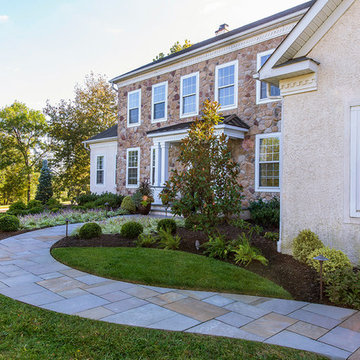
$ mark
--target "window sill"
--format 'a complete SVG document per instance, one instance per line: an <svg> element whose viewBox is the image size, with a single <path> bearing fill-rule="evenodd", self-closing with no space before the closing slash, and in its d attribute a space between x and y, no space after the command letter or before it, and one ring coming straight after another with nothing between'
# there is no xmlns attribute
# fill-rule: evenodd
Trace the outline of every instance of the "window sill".
<svg viewBox="0 0 360 360"><path fill-rule="evenodd" d="M233 105L224 107L220 107L219 110L221 111L225 111L235 109L237 109L238 105L237 107L237 104Z"/></svg>
<svg viewBox="0 0 360 360"><path fill-rule="evenodd" d="M269 103L281 101L281 97L277 97L279 98L267 99L257 100L256 103L258 105Z"/></svg>
<svg viewBox="0 0 360 360"><path fill-rule="evenodd" d="M161 119L151 119L151 123L156 123L163 122L167 121L167 118L163 118Z"/></svg>
<svg viewBox="0 0 360 360"><path fill-rule="evenodd" d="M270 187L264 188L266 187L258 187L254 190L257 192L276 192L276 193L280 192L280 188Z"/></svg>
<svg viewBox="0 0 360 360"><path fill-rule="evenodd" d="M181 119L186 118L198 116L200 114L197 112L193 112L195 113L191 113L180 115L180 117Z"/></svg>

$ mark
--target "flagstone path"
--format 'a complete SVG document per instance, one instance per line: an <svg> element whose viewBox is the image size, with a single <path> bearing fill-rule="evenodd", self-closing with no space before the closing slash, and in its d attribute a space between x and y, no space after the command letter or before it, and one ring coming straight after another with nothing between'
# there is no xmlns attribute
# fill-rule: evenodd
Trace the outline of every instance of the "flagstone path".
<svg viewBox="0 0 360 360"><path fill-rule="evenodd" d="M251 296L199 291L182 290L140 285L98 277L71 268L56 261L50 254L50 246L65 235L64 225L22 234L0 241L0 293L16 300L60 313L68 314L115 323L128 325L246 339L311 351L325 355L333 359L360 359L360 312L348 309L304 302ZM70 225L70 231L79 225Z"/></svg>

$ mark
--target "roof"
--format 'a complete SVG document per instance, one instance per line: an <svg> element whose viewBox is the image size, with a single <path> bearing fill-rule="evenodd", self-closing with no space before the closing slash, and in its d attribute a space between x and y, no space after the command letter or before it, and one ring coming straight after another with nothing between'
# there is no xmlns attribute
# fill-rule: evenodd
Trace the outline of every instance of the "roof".
<svg viewBox="0 0 360 360"><path fill-rule="evenodd" d="M182 130L189 129L191 126L195 121L190 121L192 122L181 123L156 129L155 130L147 131L147 135L154 134L160 134L169 132ZM224 116L223 120L220 122L224 124L237 127L245 129L249 129L250 127L235 114L233 114L231 115Z"/></svg>
<svg viewBox="0 0 360 360"><path fill-rule="evenodd" d="M160 65L166 61L170 59L175 58L187 53L193 52L193 51L234 36L235 35L239 35L244 32L257 27L271 22L300 11L308 8L317 0L312 0L270 16L248 24L243 26L219 35L210 38L195 44L185 49L175 53L168 55L163 58L153 62L149 63L130 71L116 77L110 80L110 82L115 82L121 80L121 78L130 76L132 74L148 68L155 65Z"/></svg>
<svg viewBox="0 0 360 360"><path fill-rule="evenodd" d="M86 142L94 141L104 139L112 138L117 137L117 129L118 125L117 124L100 133L86 140Z"/></svg>

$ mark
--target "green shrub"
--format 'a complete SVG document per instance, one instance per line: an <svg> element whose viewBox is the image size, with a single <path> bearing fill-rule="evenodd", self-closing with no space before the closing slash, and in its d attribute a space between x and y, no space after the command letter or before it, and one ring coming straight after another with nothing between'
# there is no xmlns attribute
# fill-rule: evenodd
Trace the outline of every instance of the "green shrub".
<svg viewBox="0 0 360 360"><path fill-rule="evenodd" d="M292 247L293 254L294 258L301 262L306 263L308 257L310 253L317 249L324 247L323 243L321 241L316 234L309 230L310 229L305 229L300 232L297 237L293 240Z"/></svg>
<svg viewBox="0 0 360 360"><path fill-rule="evenodd" d="M60 209L58 208L54 207L50 209L51 214L52 213L56 213L60 211Z"/></svg>
<svg viewBox="0 0 360 360"><path fill-rule="evenodd" d="M262 229L264 228L258 225L253 225L253 227L252 225L248 231L248 235L251 240L254 234L259 235L261 235L262 234L264 230Z"/></svg>
<svg viewBox="0 0 360 360"><path fill-rule="evenodd" d="M42 206L36 206L38 207L34 207L27 210L27 214L39 214L43 212L44 211L44 207Z"/></svg>
<svg viewBox="0 0 360 360"><path fill-rule="evenodd" d="M139 247L148 247L156 243L157 239L152 235L150 234L145 234L143 233L139 235L137 240L136 242L136 246Z"/></svg>
<svg viewBox="0 0 360 360"><path fill-rule="evenodd" d="M50 209L54 208L58 208L58 209L62 207L61 203L56 199L55 198L51 198L46 202L46 206Z"/></svg>
<svg viewBox="0 0 360 360"><path fill-rule="evenodd" d="M136 209L134 202L131 196L125 196L121 204L121 209L123 209L129 212L130 213L135 213Z"/></svg>
<svg viewBox="0 0 360 360"><path fill-rule="evenodd" d="M87 210L91 209L95 209L97 207L95 203L95 201L93 201L91 202L85 203L83 206L83 208L87 209Z"/></svg>
<svg viewBox="0 0 360 360"><path fill-rule="evenodd" d="M249 241L245 234L244 233L238 237L238 245L237 247L233 249L235 262L238 264L239 263L245 267L249 265L253 260L258 261L262 264L266 266L268 264L268 260L261 254L260 250L255 247L251 246Z"/></svg>
<svg viewBox="0 0 360 360"><path fill-rule="evenodd" d="M126 223L121 227L121 236L122 236L129 239L133 239L138 237L143 231L144 230L143 225L135 221L130 221Z"/></svg>
<svg viewBox="0 0 360 360"><path fill-rule="evenodd" d="M231 224L236 227L242 230L248 230L250 228L251 224L243 219L239 218L237 219L232 220Z"/></svg>
<svg viewBox="0 0 360 360"><path fill-rule="evenodd" d="M124 197L121 195L120 195L107 192L100 194L90 193L81 195L75 198L78 205L83 206L87 206L85 207L89 209L92 208L97 208L101 206L106 206L113 209L118 208L120 207Z"/></svg>
<svg viewBox="0 0 360 360"><path fill-rule="evenodd" d="M256 224L267 227L271 226L276 227L274 226L279 226L280 218L280 203L277 198L273 198L271 201L265 202L261 199L250 203L249 209L252 219Z"/></svg>
<svg viewBox="0 0 360 360"><path fill-rule="evenodd" d="M209 224L206 217L204 215L200 214L193 214L185 218L185 228L191 230L196 230L200 231L209 229Z"/></svg>
<svg viewBox="0 0 360 360"><path fill-rule="evenodd" d="M167 230L168 230L173 234L175 233L177 229L177 225L174 219L162 219L158 222L157 226L157 230L160 231L160 229Z"/></svg>
<svg viewBox="0 0 360 360"><path fill-rule="evenodd" d="M181 239L178 235L173 236L169 230L167 229L160 229L159 232L160 239L159 244L160 247L166 250L176 250L179 248Z"/></svg>
<svg viewBox="0 0 360 360"><path fill-rule="evenodd" d="M205 254L210 257L215 258L222 259L226 259L231 252L232 251L232 247L231 245L227 243L225 236L220 234L216 234L218 235L209 236L209 241L201 245L205 250L204 249L204 254Z"/></svg>
<svg viewBox="0 0 360 360"><path fill-rule="evenodd" d="M12 203L9 207L8 213L9 212L11 212L21 210L26 210L27 207L26 206L23 201L18 201L14 203Z"/></svg>
<svg viewBox="0 0 360 360"><path fill-rule="evenodd" d="M317 249L310 253L307 259L307 264L312 267L319 272L320 270L320 265L319 261L313 259L321 254L329 260L323 262L323 275L327 275L334 272L336 270L347 267L352 267L349 258L342 251L334 249L327 247L322 247L324 248Z"/></svg>
<svg viewBox="0 0 360 360"><path fill-rule="evenodd" d="M134 203L136 208L138 209L141 205L143 195L137 190L132 196L132 199Z"/></svg>
<svg viewBox="0 0 360 360"><path fill-rule="evenodd" d="M87 203L92 202L98 199L99 195L94 193L87 193L89 194L84 194L77 197L76 196L76 201L78 205L82 206Z"/></svg>
<svg viewBox="0 0 360 360"><path fill-rule="evenodd" d="M89 239L98 237L102 234L102 230L100 226L96 223L86 223L80 228L79 232L79 236L84 239Z"/></svg>
<svg viewBox="0 0 360 360"><path fill-rule="evenodd" d="M7 232L17 231L18 230L20 226L20 222L18 218L16 216L7 214L5 215L0 217L0 231Z"/></svg>
<svg viewBox="0 0 360 360"><path fill-rule="evenodd" d="M38 207L42 207L42 202L38 200L31 200L27 205L27 209L38 208Z"/></svg>
<svg viewBox="0 0 360 360"><path fill-rule="evenodd" d="M279 239L279 233L275 232L267 232L264 234L264 238L265 238L272 241L277 242Z"/></svg>
<svg viewBox="0 0 360 360"><path fill-rule="evenodd" d="M333 272L328 274L325 279L326 283L325 293L329 297L330 301L336 304L341 305L350 306L355 309L360 310L360 271L356 272L350 267L346 267L344 268L338 269Z"/></svg>

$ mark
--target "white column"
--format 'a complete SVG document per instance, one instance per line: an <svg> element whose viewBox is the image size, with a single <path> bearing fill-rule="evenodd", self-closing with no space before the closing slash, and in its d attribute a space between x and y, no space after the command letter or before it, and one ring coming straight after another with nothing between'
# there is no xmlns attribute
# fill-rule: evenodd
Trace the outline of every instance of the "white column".
<svg viewBox="0 0 360 360"><path fill-rule="evenodd" d="M161 146L161 168L160 181L160 185L163 186L167 180L168 178L168 157L169 147L169 143L165 142L164 142L160 144Z"/></svg>
<svg viewBox="0 0 360 360"><path fill-rule="evenodd" d="M161 173L161 150L160 143L158 142L154 144L155 152L155 182L154 186L158 187L159 185L160 187Z"/></svg>

